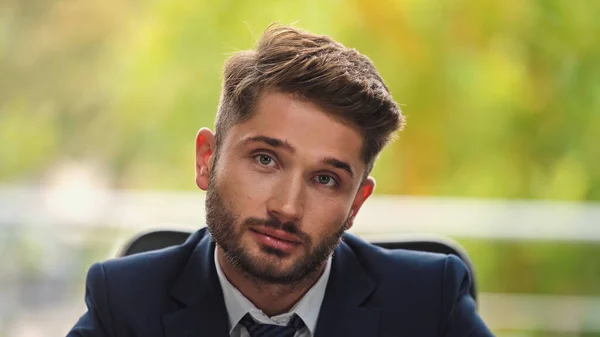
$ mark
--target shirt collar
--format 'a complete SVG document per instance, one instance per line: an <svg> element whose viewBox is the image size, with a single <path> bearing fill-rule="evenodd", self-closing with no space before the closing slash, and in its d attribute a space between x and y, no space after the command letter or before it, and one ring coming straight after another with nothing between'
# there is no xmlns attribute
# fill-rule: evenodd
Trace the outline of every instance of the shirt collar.
<svg viewBox="0 0 600 337"><path fill-rule="evenodd" d="M290 316L295 313L301 318L310 332L310 335L314 336L318 318L330 274L332 261L331 255L327 261L326 266L324 271L318 280L290 311L291 312L271 317L274 321L270 324L276 324L275 320L281 317ZM214 256L216 270L223 293L225 304L229 318L230 335L241 319L249 312L256 318L256 313L263 313L236 288L231 284L224 274L219 263L217 256L217 249L215 249Z"/></svg>

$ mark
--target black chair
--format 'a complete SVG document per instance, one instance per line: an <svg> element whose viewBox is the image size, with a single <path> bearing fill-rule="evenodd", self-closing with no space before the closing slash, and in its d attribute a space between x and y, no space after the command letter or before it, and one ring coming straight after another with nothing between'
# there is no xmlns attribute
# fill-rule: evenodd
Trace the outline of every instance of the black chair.
<svg viewBox="0 0 600 337"><path fill-rule="evenodd" d="M474 268L465 250L457 243L447 238L436 236L423 236L407 235L398 240L385 242L372 242L376 245L388 249L398 249L456 255L465 263L469 270L472 279L470 293L475 301L477 301L477 295ZM191 233L187 231L167 230L155 230L140 234L128 241L120 253L121 257L182 244L188 238Z"/></svg>

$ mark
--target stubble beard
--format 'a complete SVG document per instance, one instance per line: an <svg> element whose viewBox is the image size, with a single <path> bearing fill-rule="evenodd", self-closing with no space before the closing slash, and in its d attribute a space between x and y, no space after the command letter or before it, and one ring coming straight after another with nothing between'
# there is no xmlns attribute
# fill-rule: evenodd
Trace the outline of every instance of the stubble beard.
<svg viewBox="0 0 600 337"><path fill-rule="evenodd" d="M240 222L238 217L231 209L235 209L232 203L227 204L220 194L214 177L216 172L212 171L209 181L205 203L206 209L206 221L208 228L216 243L223 251L228 262L246 276L260 283L267 284L292 286L312 278L333 252L340 242L341 238L347 227L347 220L340 225L339 230L321 240L314 246L310 235L301 231L294 222L281 223L278 219L272 217L268 219L247 218ZM308 253L296 258L292 265L282 270L281 264L271 261L288 257L284 252L269 247L261 246L261 252L266 258L261 259L260 256L252 256L241 244L243 234L247 231L250 226L262 226L283 230L298 237Z"/></svg>

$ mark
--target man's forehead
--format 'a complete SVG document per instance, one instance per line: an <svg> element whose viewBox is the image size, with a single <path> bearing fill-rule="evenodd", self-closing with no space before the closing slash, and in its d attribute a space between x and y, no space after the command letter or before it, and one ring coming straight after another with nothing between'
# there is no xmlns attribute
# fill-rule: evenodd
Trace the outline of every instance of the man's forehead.
<svg viewBox="0 0 600 337"><path fill-rule="evenodd" d="M268 145L280 147L290 151L317 157L331 157L351 163L358 168L362 162L361 154L363 142L363 138L358 128L353 127L328 113L315 104L308 101L295 99L293 95L275 92L262 95L257 103L256 108L249 119L231 126L228 137L232 146L242 146L260 141Z"/></svg>
<svg viewBox="0 0 600 337"><path fill-rule="evenodd" d="M291 94L276 92L266 92L259 97L254 113L244 124L259 131L267 130L274 131L285 131L289 138L294 138L294 135L326 142L341 142L349 146L362 146L363 138L359 129L351 125L332 113L325 110L315 103Z"/></svg>

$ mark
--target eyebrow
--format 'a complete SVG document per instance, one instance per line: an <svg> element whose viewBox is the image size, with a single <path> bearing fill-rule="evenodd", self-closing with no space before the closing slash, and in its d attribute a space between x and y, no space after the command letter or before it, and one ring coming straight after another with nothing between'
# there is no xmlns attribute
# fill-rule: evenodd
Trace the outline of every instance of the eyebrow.
<svg viewBox="0 0 600 337"><path fill-rule="evenodd" d="M250 137L246 138L243 140L243 144L256 143L256 142L261 143L265 143L270 146L273 147L278 148L282 148L286 149L292 153L295 153L295 148L290 144L287 141L265 136L253 136L255 137Z"/></svg>
<svg viewBox="0 0 600 337"><path fill-rule="evenodd" d="M245 138L242 142L243 144L256 143L264 143L272 147L277 148L282 148L286 149L292 153L296 153L296 149L290 144L287 141L275 138L264 136L254 136ZM326 157L321 160L321 163L327 165L331 166L335 168L341 169L349 173L351 177L354 177L354 173L351 167L348 163L332 157Z"/></svg>
<svg viewBox="0 0 600 337"><path fill-rule="evenodd" d="M322 163L328 165L333 166L333 167L347 171L350 175L351 177L355 176L349 164L345 162L332 157L327 157L321 160Z"/></svg>

